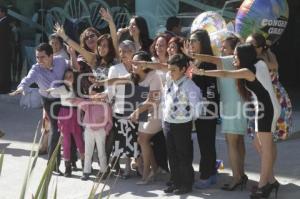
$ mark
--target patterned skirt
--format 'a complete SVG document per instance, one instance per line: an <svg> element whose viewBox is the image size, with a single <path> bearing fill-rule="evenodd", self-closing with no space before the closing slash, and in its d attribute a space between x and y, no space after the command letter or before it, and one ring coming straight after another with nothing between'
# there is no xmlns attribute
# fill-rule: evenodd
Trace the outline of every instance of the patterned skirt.
<svg viewBox="0 0 300 199"><path fill-rule="evenodd" d="M277 122L276 128L275 132L272 132L275 141L280 140L285 140L292 132L292 105L289 97L288 94L284 88L278 80L279 78L277 73L271 73L273 87L279 103L280 103L281 108L281 112ZM254 137L255 133L254 129L255 125L255 124L254 120L250 119L248 123L248 134L252 137Z"/></svg>
<svg viewBox="0 0 300 199"><path fill-rule="evenodd" d="M137 158L140 154L140 149L137 140L138 124L132 123L131 121L124 117L118 116L117 118L113 117L113 127L114 139L112 152L112 156L117 157L119 156L120 158L125 157L130 157Z"/></svg>

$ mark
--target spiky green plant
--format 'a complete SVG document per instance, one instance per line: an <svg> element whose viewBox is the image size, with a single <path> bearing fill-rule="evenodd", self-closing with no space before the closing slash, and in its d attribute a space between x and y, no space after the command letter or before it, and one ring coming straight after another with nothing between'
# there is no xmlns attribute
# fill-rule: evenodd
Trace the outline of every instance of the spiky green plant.
<svg viewBox="0 0 300 199"><path fill-rule="evenodd" d="M2 172L2 170L4 159L4 150L1 151L0 160L0 176Z"/></svg>
<svg viewBox="0 0 300 199"><path fill-rule="evenodd" d="M52 175L52 172L57 163L56 160L58 158L56 158L59 151L62 140L62 137L60 136L59 140L52 155L51 156L50 160L49 160L46 168L41 179L37 190L34 197L36 199L47 199L48 194L48 190Z"/></svg>
<svg viewBox="0 0 300 199"><path fill-rule="evenodd" d="M30 177L34 168L35 167L38 156L38 152L35 150L37 137L38 131L40 126L41 120L39 120L37 125L33 141L32 146L29 157L26 171L23 183L22 188L19 199L23 199L25 198L26 190L28 186ZM41 138L38 145L38 148L41 142ZM33 162L32 160L33 154L34 156Z"/></svg>
<svg viewBox="0 0 300 199"><path fill-rule="evenodd" d="M58 182L57 184L58 180L56 177L55 183L54 187L55 186L54 192L53 199L57 199L57 186Z"/></svg>
<svg viewBox="0 0 300 199"><path fill-rule="evenodd" d="M104 172L101 176L100 175L100 171L97 175L97 177L90 192L88 199L94 199L96 197L96 193L102 180L103 180L105 174ZM102 194L107 184L108 179L109 180L112 173L112 169L114 169L116 165L116 164L118 161L114 161L114 163L111 170L110 171L105 180L101 190L99 194L98 199L102 199ZM115 178L115 183L113 184L115 184L117 180L119 175L118 175L116 179ZM119 155L117 158L117 160L119 159ZM107 166L106 171L108 168ZM100 177L100 178L99 179L99 175Z"/></svg>

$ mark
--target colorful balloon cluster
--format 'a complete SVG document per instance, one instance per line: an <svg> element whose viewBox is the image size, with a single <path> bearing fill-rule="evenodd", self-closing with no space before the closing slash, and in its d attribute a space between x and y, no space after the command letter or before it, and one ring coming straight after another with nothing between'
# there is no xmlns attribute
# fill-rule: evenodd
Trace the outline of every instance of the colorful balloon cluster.
<svg viewBox="0 0 300 199"><path fill-rule="evenodd" d="M239 9L235 19L235 26L231 23L227 24L221 15L215 12L211 11L204 12L197 16L193 22L191 26L191 32L192 32L198 29L204 29L208 31L211 40L213 51L215 55L220 55L221 45L222 47L222 41L228 36L234 32L239 35L246 40L246 37L255 32L262 33L270 44L274 44L280 37L285 29L287 25L288 18L289 12L288 5L286 0L244 0Z"/></svg>
<svg viewBox="0 0 300 199"><path fill-rule="evenodd" d="M245 0L240 7L236 16L235 23L235 28L236 32L240 34L244 39L249 35L254 32L262 33L265 37L272 45L279 39L286 27L288 19L289 13L288 5L286 0Z"/></svg>
<svg viewBox="0 0 300 199"><path fill-rule="evenodd" d="M201 13L200 15L196 17L192 24L191 28L191 32L192 32L198 29L203 29L207 30L210 36L211 43L214 55L221 55L221 52L222 42L225 38L231 34L233 33L229 31L228 32L227 26L225 21L221 15L217 13L212 11L208 11L208 12Z"/></svg>

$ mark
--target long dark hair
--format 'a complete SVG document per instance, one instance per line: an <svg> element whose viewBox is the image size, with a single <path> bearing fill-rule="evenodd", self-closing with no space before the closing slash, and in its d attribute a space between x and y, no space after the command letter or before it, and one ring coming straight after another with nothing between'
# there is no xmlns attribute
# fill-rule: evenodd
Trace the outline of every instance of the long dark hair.
<svg viewBox="0 0 300 199"><path fill-rule="evenodd" d="M97 54L99 55L98 47L99 47L102 41L107 40L108 44L108 49L109 49L108 53L105 57L101 57L99 56L100 61L102 58L107 64L107 66L111 65L113 62L116 56L116 52L114 46L113 47L113 42L111 36L108 34L104 34L100 36L97 40Z"/></svg>
<svg viewBox="0 0 300 199"><path fill-rule="evenodd" d="M63 80L65 80L65 77L68 72L71 72L73 75L73 80L72 87L73 91L75 94L75 96L79 96L77 94L77 89L76 91L77 87L77 75L78 77L77 73L75 73L72 69L69 69L65 70L63 77ZM70 91L70 89L68 85L64 82L63 83L63 84L67 91Z"/></svg>
<svg viewBox="0 0 300 199"><path fill-rule="evenodd" d="M263 55L265 52L266 54L266 58L269 59L266 61L270 61L270 58L267 53L266 53L268 49L269 49L270 46L267 45L265 37L260 33L254 33L250 35L255 41L256 45L256 48L262 47L263 50L262 51Z"/></svg>
<svg viewBox="0 0 300 199"><path fill-rule="evenodd" d="M248 44L241 44L236 47L237 56L239 59L240 63L237 67L237 69L246 68L251 68L255 67L254 65L258 60L257 61L257 56L254 45ZM235 82L237 82L237 85L239 93L245 101L250 101L251 97L251 96L250 92L246 89L246 80L244 79L239 79Z"/></svg>
<svg viewBox="0 0 300 199"><path fill-rule="evenodd" d="M191 35L195 35L197 39L200 43L201 48L200 51L201 54L212 55L213 55L213 53L211 45L210 38L207 31L204 29L200 29L198 30L197 30L191 33Z"/></svg>
<svg viewBox="0 0 300 199"><path fill-rule="evenodd" d="M139 16L134 16L131 18L135 20L136 25L140 32L139 37L139 41L141 46L141 50L149 52L149 48L152 43L152 40L150 39L148 26L146 21L143 17Z"/></svg>
<svg viewBox="0 0 300 199"><path fill-rule="evenodd" d="M135 53L134 53L133 57L136 56L137 56L139 62L140 61L152 61L151 58L150 54L145 51L139 51ZM136 86L140 81L140 76L138 74L132 73L131 76L134 83ZM152 69L147 68L143 70L145 74L146 73L150 73L148 72L152 71Z"/></svg>

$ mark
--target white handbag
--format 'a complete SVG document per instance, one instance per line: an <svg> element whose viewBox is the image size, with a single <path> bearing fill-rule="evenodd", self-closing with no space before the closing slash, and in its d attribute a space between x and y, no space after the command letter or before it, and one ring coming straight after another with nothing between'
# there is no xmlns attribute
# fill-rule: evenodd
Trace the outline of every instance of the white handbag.
<svg viewBox="0 0 300 199"><path fill-rule="evenodd" d="M42 100L41 96L38 91L40 89L38 88L31 88L27 91L26 92L24 96L23 94L20 100L20 106L24 108L41 108L42 106Z"/></svg>

